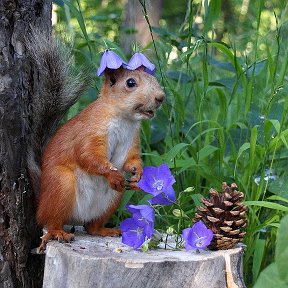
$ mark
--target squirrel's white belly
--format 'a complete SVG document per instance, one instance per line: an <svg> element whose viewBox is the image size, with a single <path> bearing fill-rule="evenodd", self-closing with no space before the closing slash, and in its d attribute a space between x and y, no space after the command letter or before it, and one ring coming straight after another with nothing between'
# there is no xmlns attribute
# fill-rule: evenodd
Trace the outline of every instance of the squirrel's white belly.
<svg viewBox="0 0 288 288"><path fill-rule="evenodd" d="M88 174L79 168L75 171L77 180L76 189L76 202L73 215L73 220L87 222L100 217L104 214L119 196L119 192L111 189L105 177L101 176L95 176ZM115 119L109 123L108 130L108 158L113 165L121 171L125 162L128 153L133 141L134 135L139 124L128 120L119 119Z"/></svg>
<svg viewBox="0 0 288 288"><path fill-rule="evenodd" d="M111 189L108 185L107 179L101 176L96 176L90 175L80 169L77 169L76 174L77 179L76 196L76 202L73 215L73 221L87 222L93 219L101 217L108 209L113 203L119 195L119 192Z"/></svg>

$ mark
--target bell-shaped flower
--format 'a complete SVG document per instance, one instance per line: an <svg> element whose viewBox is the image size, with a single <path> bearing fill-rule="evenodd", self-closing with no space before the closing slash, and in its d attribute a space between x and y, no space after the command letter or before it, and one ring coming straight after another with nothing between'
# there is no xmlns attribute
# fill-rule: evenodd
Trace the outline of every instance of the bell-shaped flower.
<svg viewBox="0 0 288 288"><path fill-rule="evenodd" d="M155 204L168 205L169 205L173 204L176 200L176 196L173 188L171 187L170 187L165 190L166 191L148 200L148 202L153 205Z"/></svg>
<svg viewBox="0 0 288 288"><path fill-rule="evenodd" d="M182 231L182 235L185 242L185 250L203 249L210 245L211 242L213 238L213 234L212 230L208 229L204 224L202 221L197 221L191 228L187 228Z"/></svg>
<svg viewBox="0 0 288 288"><path fill-rule="evenodd" d="M148 166L144 167L142 176L139 182L138 181L138 186L144 191L153 195L154 197L148 201L152 204L157 204L168 205L173 203L176 199L175 193L172 185L176 182L167 164L165 163L157 167Z"/></svg>
<svg viewBox="0 0 288 288"><path fill-rule="evenodd" d="M144 66L145 68L145 72L150 73L148 74L154 75L155 71L155 65L149 61L147 57L143 54L139 52L136 52L131 58L126 67L126 68L130 70L134 70L141 66Z"/></svg>
<svg viewBox="0 0 288 288"><path fill-rule="evenodd" d="M128 211L132 213L132 218L138 226L144 228L144 231L145 235L149 238L153 235L154 231L154 219L155 217L153 208L147 205L127 205L126 207Z"/></svg>
<svg viewBox="0 0 288 288"><path fill-rule="evenodd" d="M122 61L124 60L114 52L110 50L105 50L105 51L102 56L100 63L100 67L99 65L97 72L97 75L100 76L102 75L106 68L113 69L117 69L123 65L127 66L126 62Z"/></svg>
<svg viewBox="0 0 288 288"><path fill-rule="evenodd" d="M123 243L131 247L136 250L138 248L142 245L145 241L146 236L144 232L144 228L137 225L137 224L133 218L130 218L126 219L120 223L120 229L122 233L122 243Z"/></svg>

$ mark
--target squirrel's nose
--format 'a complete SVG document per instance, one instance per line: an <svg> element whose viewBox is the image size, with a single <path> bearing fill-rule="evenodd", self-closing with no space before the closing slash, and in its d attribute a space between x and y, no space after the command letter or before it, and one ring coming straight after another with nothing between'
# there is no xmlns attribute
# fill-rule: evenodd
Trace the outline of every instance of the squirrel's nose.
<svg viewBox="0 0 288 288"><path fill-rule="evenodd" d="M158 95L160 96L155 97L155 101L158 107L159 106L160 106L164 100L165 99L165 95Z"/></svg>

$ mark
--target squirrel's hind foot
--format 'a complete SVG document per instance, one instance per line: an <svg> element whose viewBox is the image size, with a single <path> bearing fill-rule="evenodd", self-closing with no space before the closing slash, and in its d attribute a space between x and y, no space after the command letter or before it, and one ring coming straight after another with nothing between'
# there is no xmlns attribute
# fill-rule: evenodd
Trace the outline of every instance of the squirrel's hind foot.
<svg viewBox="0 0 288 288"><path fill-rule="evenodd" d="M110 228L100 227L94 228L96 227L89 227L88 225L86 226L85 227L86 230L90 235L105 236L103 237L108 236L113 237L122 235L121 234L121 230L116 228Z"/></svg>
<svg viewBox="0 0 288 288"><path fill-rule="evenodd" d="M40 238L42 239L42 240L40 245L37 250L38 253L42 253L45 251L47 242L50 240L56 240L62 243L63 242L71 242L74 238L74 234L65 232L64 230L60 229L58 230L48 230L48 232Z"/></svg>

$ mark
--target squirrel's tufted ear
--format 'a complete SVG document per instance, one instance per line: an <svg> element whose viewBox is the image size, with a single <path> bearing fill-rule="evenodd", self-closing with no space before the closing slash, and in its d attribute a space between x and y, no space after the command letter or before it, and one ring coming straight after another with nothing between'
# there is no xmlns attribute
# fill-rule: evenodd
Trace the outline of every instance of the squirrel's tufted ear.
<svg viewBox="0 0 288 288"><path fill-rule="evenodd" d="M106 68L104 72L105 80L106 81L108 81L111 87L116 83L120 76L121 75L123 74L124 70L124 69L122 66L117 69L112 69Z"/></svg>

